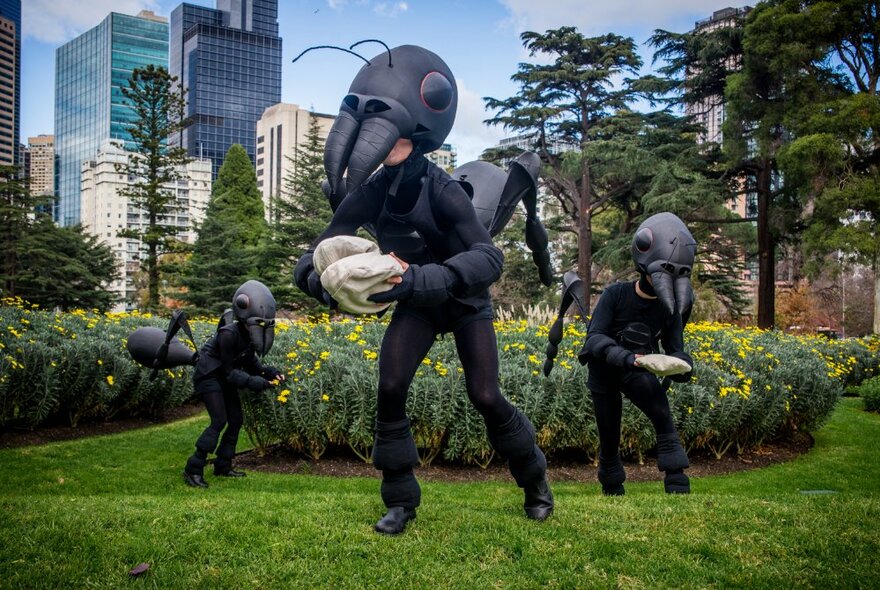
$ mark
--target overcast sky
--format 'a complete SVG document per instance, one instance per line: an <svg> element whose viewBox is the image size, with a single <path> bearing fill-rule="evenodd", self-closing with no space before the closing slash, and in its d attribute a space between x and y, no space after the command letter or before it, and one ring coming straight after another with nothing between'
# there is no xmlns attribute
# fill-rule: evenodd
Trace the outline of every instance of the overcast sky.
<svg viewBox="0 0 880 590"><path fill-rule="evenodd" d="M541 31L562 26L575 26L588 36L611 32L635 38L648 69L652 51L644 42L658 28L682 32L692 29L695 22L726 6L737 7L755 3L734 0L378 0L279 0L279 26L283 42L282 101L334 115L362 61L341 52L316 51L291 64L292 58L311 45L349 45L361 39L379 38L390 46L413 44L424 46L444 58L456 77L459 88L459 111L449 140L458 150L460 164L473 159L505 135L504 129L487 127L481 122L491 115L483 110L482 97L506 98L517 91L509 79L521 61L528 59L518 36L524 31ZM100 23L112 11L133 15L144 8L166 17L181 3L177 0L23 0L21 142L41 133L53 133L55 48ZM190 4L215 7L215 0L192 0ZM367 58L377 53L375 46L362 46Z"/></svg>

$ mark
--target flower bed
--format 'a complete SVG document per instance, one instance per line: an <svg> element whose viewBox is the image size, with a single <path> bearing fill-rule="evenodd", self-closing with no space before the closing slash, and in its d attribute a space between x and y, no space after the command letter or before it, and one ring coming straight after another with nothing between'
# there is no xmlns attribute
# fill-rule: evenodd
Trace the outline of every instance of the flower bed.
<svg viewBox="0 0 880 590"><path fill-rule="evenodd" d="M669 394L674 418L689 449L709 449L719 457L798 430L814 430L827 419L844 387L878 373L880 340L870 339L836 341L714 324L695 324L686 330L686 345L694 356L696 378L689 384L674 384ZM148 381L148 371L133 363L125 350L125 338L140 325L167 326L167 319L141 314L101 314L83 311L61 314L37 310L21 302L8 302L0 311L0 425L37 425L63 417L73 424L86 417L106 419L119 414L156 414L192 398L191 371L185 368L162 372L155 382ZM378 377L378 350L387 322L370 319L330 321L327 315L312 322L279 323L275 346L265 362L283 369L290 376L284 386L258 395L242 392L246 413L246 429L259 448L278 442L317 458L331 445L347 446L366 461L370 454ZM569 323L552 376L545 379L540 371L547 339L547 326L532 328L522 321L497 322L501 390L535 422L539 443L547 453L576 447L594 455L599 445L584 368L575 359L584 338L583 326ZM481 418L468 401L452 335L438 340L417 373L407 404L421 459L426 464L441 454L448 460L485 465L493 458ZM653 430L645 417L629 403L624 404L622 447L628 455L640 456L654 444ZM215 331L214 319L191 322L199 345Z"/></svg>

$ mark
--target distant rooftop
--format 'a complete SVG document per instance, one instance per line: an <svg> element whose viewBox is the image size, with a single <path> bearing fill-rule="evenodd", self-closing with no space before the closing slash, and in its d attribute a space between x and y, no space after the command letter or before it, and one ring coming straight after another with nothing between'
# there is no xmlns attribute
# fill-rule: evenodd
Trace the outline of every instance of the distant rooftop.
<svg viewBox="0 0 880 590"><path fill-rule="evenodd" d="M746 6L739 8L727 7L713 12L712 16L695 22L695 28L700 28L715 22L731 19L732 18L741 17L748 13L753 8L750 6Z"/></svg>

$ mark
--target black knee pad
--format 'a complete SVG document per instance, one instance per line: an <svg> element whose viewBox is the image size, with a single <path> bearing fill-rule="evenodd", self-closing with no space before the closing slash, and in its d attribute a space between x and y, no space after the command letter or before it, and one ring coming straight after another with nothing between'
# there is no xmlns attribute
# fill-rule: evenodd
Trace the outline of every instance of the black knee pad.
<svg viewBox="0 0 880 590"><path fill-rule="evenodd" d="M514 414L506 423L488 430L489 441L497 453L507 459L531 455L535 446L535 432L533 426L527 417L514 407Z"/></svg>
<svg viewBox="0 0 880 590"><path fill-rule="evenodd" d="M408 419L404 419L396 422L386 422L376 421L374 444L372 452L372 460L375 467L384 471L397 472L405 472L418 464L418 455Z"/></svg>
<svg viewBox="0 0 880 590"><path fill-rule="evenodd" d="M528 418L516 408L514 414L508 422L496 428L490 430L488 434L490 443L499 455L508 459L508 467L518 486L523 487L531 483L543 480L546 475L547 464L545 455L535 443L535 433L534 428Z"/></svg>
<svg viewBox="0 0 880 590"><path fill-rule="evenodd" d="M623 495L623 484L626 480L626 476L623 464L619 454L610 459L605 459L600 455L599 459L598 476L599 481L603 489L603 493L611 495Z"/></svg>
<svg viewBox="0 0 880 590"><path fill-rule="evenodd" d="M657 451L658 457L657 462L658 470L663 471L675 471L684 469L689 467L689 462L686 454L681 444L678 433L657 434Z"/></svg>
<svg viewBox="0 0 880 590"><path fill-rule="evenodd" d="M402 507L410 509L414 509L420 505L421 489L411 469L403 472L399 472L383 470L383 478L380 490L380 494L384 504L387 508L396 507Z"/></svg>

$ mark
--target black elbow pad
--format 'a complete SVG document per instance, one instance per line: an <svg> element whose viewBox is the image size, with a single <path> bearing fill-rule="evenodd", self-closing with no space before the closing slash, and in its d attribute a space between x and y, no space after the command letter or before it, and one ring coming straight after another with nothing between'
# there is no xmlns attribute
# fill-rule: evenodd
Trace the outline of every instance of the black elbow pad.
<svg viewBox="0 0 880 590"><path fill-rule="evenodd" d="M472 246L470 250L456 255L445 261L444 265L453 271L458 279L455 291L456 296L468 297L476 295L484 291L500 278L503 266L504 256L500 249L490 244L479 243Z"/></svg>

